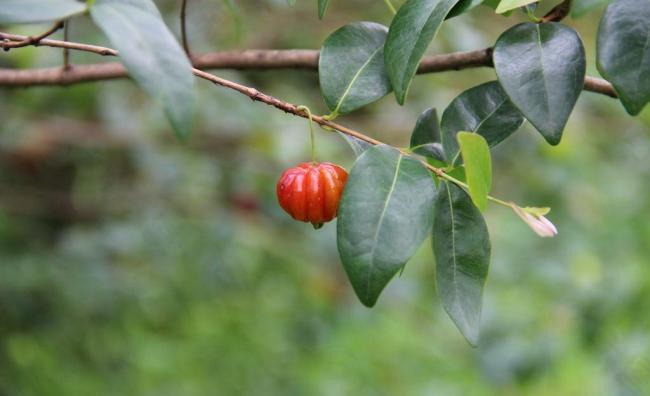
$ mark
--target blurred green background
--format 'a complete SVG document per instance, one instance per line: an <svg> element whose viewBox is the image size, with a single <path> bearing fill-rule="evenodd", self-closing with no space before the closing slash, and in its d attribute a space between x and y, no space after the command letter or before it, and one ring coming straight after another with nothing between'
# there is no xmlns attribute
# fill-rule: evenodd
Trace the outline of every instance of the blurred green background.
<svg viewBox="0 0 650 396"><path fill-rule="evenodd" d="M555 239L539 239L510 210L491 206L486 214L493 242L493 260L486 290L481 344L473 350L446 316L436 295L430 241L425 242L399 279L394 279L373 309L365 309L355 298L337 257L334 222L315 232L309 224L295 223L276 205L274 185L282 170L309 157L307 122L199 80L201 106L193 136L186 145L175 140L160 109L127 79L71 86L0 90L0 395L650 395L650 111L632 119L617 101L591 93L582 94L559 146L550 148L528 124L494 151L495 195L527 205L552 206L550 217L560 231ZM357 19L389 23L391 17L381 0L332 1L326 20L317 20L315 1L300 0L294 9L283 0L189 0L190 38L195 52L244 48L317 48L332 30ZM406 145L417 115L431 105L441 110L463 90L496 77L490 68L418 76L404 108L389 97L339 121L396 145ZM500 17L484 6L445 24L429 53L477 49L492 45L501 32L524 16ZM269 72L220 72L216 73L325 114L316 73L289 70ZM61 61L61 50L41 47L16 50L0 55L2 67L57 66ZM351 167L354 154L339 136L321 130L318 134L318 158ZM580 32L587 50L589 74L596 75L594 45L600 8L579 19L566 21ZM70 29L73 41L108 44L87 18L74 18ZM173 31L178 31L178 1L157 1ZM107 61L94 55L73 53L75 63ZM4 27L16 33L37 33L45 26Z"/></svg>

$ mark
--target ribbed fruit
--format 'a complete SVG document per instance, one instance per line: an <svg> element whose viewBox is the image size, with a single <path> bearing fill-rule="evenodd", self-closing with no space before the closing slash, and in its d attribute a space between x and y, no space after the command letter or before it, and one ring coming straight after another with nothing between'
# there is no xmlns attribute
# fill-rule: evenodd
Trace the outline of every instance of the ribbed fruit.
<svg viewBox="0 0 650 396"><path fill-rule="evenodd" d="M336 217L340 198L348 176L347 172L343 168L331 163L309 163L300 164L285 171L280 178L277 184L276 189L278 200L282 208L295 219L304 222L311 222L315 228L320 228L324 222L328 222Z"/></svg>

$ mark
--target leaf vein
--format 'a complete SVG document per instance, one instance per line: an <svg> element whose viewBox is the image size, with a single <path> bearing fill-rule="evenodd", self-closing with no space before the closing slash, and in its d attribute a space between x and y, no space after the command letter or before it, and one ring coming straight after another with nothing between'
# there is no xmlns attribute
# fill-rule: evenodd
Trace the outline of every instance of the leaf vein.
<svg viewBox="0 0 650 396"><path fill-rule="evenodd" d="M400 152L398 159L395 170L391 186L388 192L380 217L378 221L376 230L373 239L373 244L370 256L370 260L369 262L370 266L368 270L366 282L366 297L368 297L370 292L370 285L371 275L375 267L375 254L379 235L385 216L388 206L394 192L398 177L403 157L403 156Z"/></svg>
<svg viewBox="0 0 650 396"><path fill-rule="evenodd" d="M478 131L485 122L491 117L506 103L507 99L505 97L499 104L499 105L484 118L480 121L476 127L470 132L474 133L478 133ZM452 165L456 162L460 154L460 148L456 153L452 161L451 162Z"/></svg>
<svg viewBox="0 0 650 396"><path fill-rule="evenodd" d="M456 280L457 265L456 246L455 240L456 238L456 231L453 204L451 195L451 191L447 182L445 182L449 204L451 227L452 256L452 283L454 290L454 300L458 294L458 286Z"/></svg>
<svg viewBox="0 0 650 396"><path fill-rule="evenodd" d="M361 74L383 47L383 44L374 51L359 69L355 74L341 97L338 102L336 107L333 112L334 114L338 113L343 103L347 97L350 93L354 84Z"/></svg>
<svg viewBox="0 0 650 396"><path fill-rule="evenodd" d="M550 112L550 105L548 93L548 86L546 76L544 70L545 70L544 63L544 56L542 42L540 24L536 24L537 35L538 37L537 43L539 48L540 56L541 70L542 80L544 87L543 93L546 112L548 115Z"/></svg>

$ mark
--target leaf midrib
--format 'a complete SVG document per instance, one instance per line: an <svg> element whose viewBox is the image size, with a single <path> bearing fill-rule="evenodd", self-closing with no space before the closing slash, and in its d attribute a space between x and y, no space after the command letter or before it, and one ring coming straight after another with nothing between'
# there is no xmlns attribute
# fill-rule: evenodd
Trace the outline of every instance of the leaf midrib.
<svg viewBox="0 0 650 396"><path fill-rule="evenodd" d="M388 206L394 192L400 169L403 157L401 153L399 155L390 189L389 189L380 217L378 221L376 230L373 239L373 245L371 251L369 264L369 268L367 273L366 286L366 297L368 297L370 293L370 281L371 275L375 267L375 254L379 235L385 216Z"/></svg>
<svg viewBox="0 0 650 396"><path fill-rule="evenodd" d="M402 74L400 85L403 90L403 99L405 99L413 80L412 76L416 73L412 69L416 71L421 60L422 54L417 56L421 58L416 62L412 61L414 56L416 48L419 46L422 39L422 33L435 15L437 16L436 10L442 5L445 0L440 0L432 9L426 21L419 30L417 34L418 38L414 43L410 50L410 54L408 60L407 65ZM452 5L447 7L447 12L442 16L441 21L437 25L432 34L430 39L425 45L423 54L436 36L445 18L449 13L453 7L458 1L454 1ZM414 69L408 66L412 64L415 64Z"/></svg>
<svg viewBox="0 0 650 396"><path fill-rule="evenodd" d="M338 102L336 107L332 112L337 115L343 103L349 94L354 84L361 74L370 63L373 59L384 46L385 45L380 45L369 57L362 65L359 69L355 74L341 97Z"/></svg>
<svg viewBox="0 0 650 396"><path fill-rule="evenodd" d="M492 111L484 118L480 121L476 127L472 129L471 133L478 133L478 131L485 122L490 118L506 103L507 99L508 98L503 98L503 100L498 104L496 108ZM460 148L456 153L452 161L451 162L452 165L456 162L460 154Z"/></svg>
<svg viewBox="0 0 650 396"><path fill-rule="evenodd" d="M536 24L535 27L536 27L538 39L537 42L539 48L542 79L544 87L543 94L544 98L544 102L546 110L546 114L550 114L550 104L548 94L548 86L546 76L544 70L545 70L544 61L544 56L542 43L541 32L540 24Z"/></svg>
<svg viewBox="0 0 650 396"><path fill-rule="evenodd" d="M456 236L455 221L454 213L450 187L446 181L446 187L449 205L451 225L452 259L452 283L454 287L454 295L456 299L458 292L458 288L456 280L457 263L456 248L455 240Z"/></svg>

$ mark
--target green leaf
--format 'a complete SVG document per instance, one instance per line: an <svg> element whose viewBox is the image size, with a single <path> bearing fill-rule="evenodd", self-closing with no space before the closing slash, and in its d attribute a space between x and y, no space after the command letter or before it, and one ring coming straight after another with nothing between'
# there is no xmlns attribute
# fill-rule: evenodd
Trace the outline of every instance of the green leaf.
<svg viewBox="0 0 650 396"><path fill-rule="evenodd" d="M446 172L448 175L460 181L465 183L467 182L466 177L465 170L464 166L457 166Z"/></svg>
<svg viewBox="0 0 650 396"><path fill-rule="evenodd" d="M321 91L328 108L335 114L345 114L377 100L389 93L391 88L383 61L383 51L387 33L387 28L380 24L369 22L356 22L345 26L332 33L325 41L321 50L319 62L319 75Z"/></svg>
<svg viewBox="0 0 650 396"><path fill-rule="evenodd" d="M433 249L436 260L436 281L438 293L445 309L460 331L471 345L477 345L478 341L482 306L482 294L488 273L491 249L487 227L481 214L464 191L452 183L442 181L435 207L435 220L433 228Z"/></svg>
<svg viewBox="0 0 650 396"><path fill-rule="evenodd" d="M598 69L605 78L610 81L619 95L621 101L627 112L632 115L638 114L650 100L650 0L615 0L606 8L600 23L597 41L597 61Z"/></svg>
<svg viewBox="0 0 650 396"><path fill-rule="evenodd" d="M493 147L515 132L523 123L524 119L520 112L510 101L498 82L492 81L466 90L453 100L443 113L441 122L442 136L442 143L446 157L451 165L459 162L459 148L456 135L459 131L467 131L479 134L487 141L488 146Z"/></svg>
<svg viewBox="0 0 650 396"><path fill-rule="evenodd" d="M338 248L343 265L357 295L363 304L370 307L375 304L381 292L390 280L406 263L431 230L433 219L432 208L436 192L433 180L429 173L419 161L405 156L391 146L375 146L359 157L350 172L339 206L337 236Z"/></svg>
<svg viewBox="0 0 650 396"><path fill-rule="evenodd" d="M493 57L495 68L499 81L512 102L544 137L550 144L554 145L560 142L563 130L583 87L586 67L584 48L578 35L572 28L556 23L524 23L515 26L502 34L495 45Z"/></svg>
<svg viewBox="0 0 650 396"><path fill-rule="evenodd" d="M0 24L14 24L37 23L65 19L74 15L84 13L87 9L86 4L75 0L2 0L0 3Z"/></svg>
<svg viewBox="0 0 650 396"><path fill-rule="evenodd" d="M323 19L325 15L329 2L329 0L318 0L318 13L319 19Z"/></svg>
<svg viewBox="0 0 650 396"><path fill-rule="evenodd" d="M287 0L287 5L290 7L294 7L296 3L296 0Z"/></svg>
<svg viewBox="0 0 650 396"><path fill-rule="evenodd" d="M140 87L162 106L178 138L186 138L190 132L196 102L191 64L181 47L165 25L152 0L96 0L90 11L95 22L119 51L121 60Z"/></svg>
<svg viewBox="0 0 650 396"><path fill-rule="evenodd" d="M501 14L527 5L532 3L536 3L538 0L501 0L495 11L496 13Z"/></svg>
<svg viewBox="0 0 650 396"><path fill-rule="evenodd" d="M427 48L439 29L442 23L453 7L457 4L459 0L407 0L399 9L391 24L386 42L384 53L385 63L398 103L403 104L420 62Z"/></svg>
<svg viewBox="0 0 650 396"><path fill-rule="evenodd" d="M340 136L344 138L351 148L357 157L364 153L365 151L374 146L364 141L349 135L338 132Z"/></svg>
<svg viewBox="0 0 650 396"><path fill-rule="evenodd" d="M410 143L410 147L412 148L430 143L440 142L440 130L437 112L435 108L430 108L426 110L419 116L411 136Z"/></svg>
<svg viewBox="0 0 650 396"><path fill-rule="evenodd" d="M410 145L411 150L415 153L441 161L445 161L441 143L440 142L441 136L438 116L435 108L430 108L423 112L419 117L411 136Z"/></svg>
<svg viewBox="0 0 650 396"><path fill-rule="evenodd" d="M465 166L466 179L469 187L469 192L473 202L482 212L487 208L488 198L492 182L492 168L490 152L487 143L483 137L477 134L463 131L458 133L457 136Z"/></svg>
<svg viewBox="0 0 650 396"><path fill-rule="evenodd" d="M460 0L451 10L446 17L446 19L450 19L456 16L458 16L470 10L483 3L484 0Z"/></svg>

